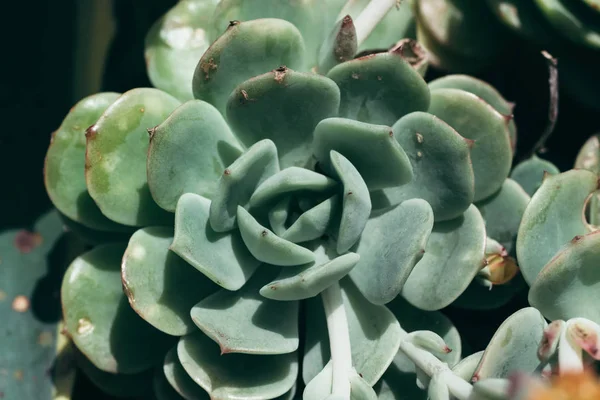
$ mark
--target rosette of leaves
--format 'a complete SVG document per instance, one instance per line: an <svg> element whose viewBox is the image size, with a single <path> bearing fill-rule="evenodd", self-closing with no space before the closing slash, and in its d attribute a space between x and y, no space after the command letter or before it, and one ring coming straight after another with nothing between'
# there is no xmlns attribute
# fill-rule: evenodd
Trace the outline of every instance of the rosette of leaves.
<svg viewBox="0 0 600 400"><path fill-rule="evenodd" d="M310 400L332 397L374 398L378 393L397 393L396 380L384 376L397 361L398 351L422 357L444 358L450 344L460 350L460 341L428 325L424 327L402 315L437 310L458 301L462 307L494 307L512 296L515 271L507 261L528 196L509 175L516 132L506 100L486 83L463 76L428 84L397 48L355 59L362 27L347 16L338 21L313 58L308 49L315 45L292 23L279 17L236 21L204 51L189 79L194 99L181 101L183 69L172 67L176 89L137 88L123 94L99 93L76 104L54 136L46 158L45 179L50 198L71 226L99 245L73 261L64 278L61 290L66 329L81 354L81 368L100 388L120 396L144 395L152 388L158 398L272 399L293 397L297 390ZM216 10L228 16L254 12L238 2L221 2ZM433 388L465 398L465 383L454 385L437 380ZM154 375L154 388L139 384ZM426 333L406 333L411 324ZM401 310L393 304L401 300L409 302ZM295 8L278 3L281 12ZM165 19L177 14L182 1ZM178 55L165 50L161 57Z"/></svg>

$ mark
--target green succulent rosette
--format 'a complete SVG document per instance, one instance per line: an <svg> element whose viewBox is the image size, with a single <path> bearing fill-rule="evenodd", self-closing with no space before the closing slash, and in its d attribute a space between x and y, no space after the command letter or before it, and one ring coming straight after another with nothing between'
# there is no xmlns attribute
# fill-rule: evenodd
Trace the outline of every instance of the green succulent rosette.
<svg viewBox="0 0 600 400"><path fill-rule="evenodd" d="M310 2L271 2L258 13L253 1L182 1L156 24L147 39L148 69L155 88L137 88L122 94L99 93L76 104L54 136L46 157L46 187L52 200L69 225L96 246L72 262L63 280L61 294L66 330L80 353L82 371L107 392L121 396L143 395L150 389L158 399L285 399L301 393L308 399L343 398L364 399L397 395L403 386L394 374L424 378L415 357L455 365L461 358L460 339L453 325L437 311L452 304L470 308L490 308L506 302L521 286L510 263L518 227L530 196L509 176L516 134L510 104L488 84L467 76L425 83L422 64L413 66L385 21L359 42L364 26L354 24L351 9L344 14L341 2L328 1L325 12L316 14ZM431 388L464 394L467 383L437 382ZM364 57L354 57L365 43L379 51ZM154 380L153 388L138 384L149 376ZM324 19L333 27L328 33L320 31ZM230 21L224 32L210 25ZM403 6L388 13L410 12ZM187 57L198 56L194 66Z"/></svg>

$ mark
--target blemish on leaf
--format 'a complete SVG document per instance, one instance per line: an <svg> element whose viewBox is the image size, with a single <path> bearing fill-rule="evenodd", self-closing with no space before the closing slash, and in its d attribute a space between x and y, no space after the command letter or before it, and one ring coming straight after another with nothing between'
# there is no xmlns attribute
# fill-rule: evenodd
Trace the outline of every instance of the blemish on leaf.
<svg viewBox="0 0 600 400"><path fill-rule="evenodd" d="M156 131L156 127L152 127L154 128L148 128L147 131L149 135L151 141Z"/></svg>
<svg viewBox="0 0 600 400"><path fill-rule="evenodd" d="M359 77L359 74L355 73L352 73L351 77L354 79L359 79L360 75Z"/></svg>
<svg viewBox="0 0 600 400"><path fill-rule="evenodd" d="M240 24L240 21L236 20L233 20L229 22L228 28L236 26Z"/></svg>
<svg viewBox="0 0 600 400"><path fill-rule="evenodd" d="M576 237L575 235L571 241L573 243L575 243L579 241L584 237L580 235L576 235Z"/></svg>
<svg viewBox="0 0 600 400"><path fill-rule="evenodd" d="M280 66L280 67L274 70L274 80L278 83L282 83L286 75L287 71L287 67L285 66Z"/></svg>
<svg viewBox="0 0 600 400"><path fill-rule="evenodd" d="M14 372L14 379L19 381L23 380L24 376L24 375L23 371L19 369Z"/></svg>
<svg viewBox="0 0 600 400"><path fill-rule="evenodd" d="M419 144L422 144L424 142L424 138L422 134L417 132L416 135L416 139Z"/></svg>
<svg viewBox="0 0 600 400"><path fill-rule="evenodd" d="M348 191L347 195L351 195L354 193L352 191Z"/></svg>
<svg viewBox="0 0 600 400"><path fill-rule="evenodd" d="M423 153L420 151L417 152L417 157L420 158L423 156Z"/></svg>
<svg viewBox="0 0 600 400"><path fill-rule="evenodd" d="M88 318L81 318L78 320L77 333L80 335L86 335L90 333L94 330L95 327Z"/></svg>
<svg viewBox="0 0 600 400"><path fill-rule="evenodd" d="M210 79L210 72L216 70L218 66L214 61L214 58L210 57L208 61L202 61L200 67L204 73L204 77L206 81Z"/></svg>
<svg viewBox="0 0 600 400"><path fill-rule="evenodd" d="M261 233L262 238L263 237L267 236L268 232L265 230L264 229Z"/></svg>
<svg viewBox="0 0 600 400"><path fill-rule="evenodd" d="M42 236L38 233L30 232L26 230L22 230L17 233L14 242L15 246L20 252L24 254L29 253L37 247L43 242Z"/></svg>
<svg viewBox="0 0 600 400"><path fill-rule="evenodd" d="M381 76L377 76L377 80L380 81L382 80L382 77Z"/></svg>
<svg viewBox="0 0 600 400"><path fill-rule="evenodd" d="M16 297L15 298L12 303L12 308L14 311L22 313L27 311L30 306L30 302L29 300L26 296L20 295Z"/></svg>
<svg viewBox="0 0 600 400"><path fill-rule="evenodd" d="M98 132L97 129L96 125L94 124L87 128L85 132L85 135L87 139L91 140L95 138Z"/></svg>
<svg viewBox="0 0 600 400"><path fill-rule="evenodd" d="M225 169L223 173L224 175L229 176L231 173L232 172L228 169Z"/></svg>

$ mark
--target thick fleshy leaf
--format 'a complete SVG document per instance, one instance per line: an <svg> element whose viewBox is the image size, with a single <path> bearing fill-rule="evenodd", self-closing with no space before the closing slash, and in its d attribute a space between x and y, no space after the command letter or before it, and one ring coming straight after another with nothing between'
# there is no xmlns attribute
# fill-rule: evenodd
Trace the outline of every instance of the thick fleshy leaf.
<svg viewBox="0 0 600 400"><path fill-rule="evenodd" d="M597 174L600 173L600 146L599 135L594 135L589 138L579 150L574 166L575 169L585 169L593 172ZM588 207L586 210L587 217L590 224L596 226L600 226L600 193L595 193L589 200ZM556 169L556 174L560 172Z"/></svg>
<svg viewBox="0 0 600 400"><path fill-rule="evenodd" d="M350 398L352 400L377 400L377 395L370 384L366 381L363 377L356 373L351 373L350 378L351 391Z"/></svg>
<svg viewBox="0 0 600 400"><path fill-rule="evenodd" d="M166 379L176 392L186 400L208 400L209 396L204 389L195 383L187 373L181 364L177 356L177 347L175 346L166 355L163 366L162 371Z"/></svg>
<svg viewBox="0 0 600 400"><path fill-rule="evenodd" d="M490 341L471 380L477 381L489 378L507 378L516 370L528 373L533 373L540 363L537 357L537 349L542 340L545 327L548 325L538 310L532 307L526 307L514 313L502 323Z"/></svg>
<svg viewBox="0 0 600 400"><path fill-rule="evenodd" d="M583 211L588 198L598 187L598 178L596 174L586 170L571 170L554 176L547 176L538 190L532 197L525 211L519 228L516 246L518 260L523 275L529 286L533 284L538 274L546 264L559 250L576 236L586 234L589 230L589 226L585 220Z"/></svg>
<svg viewBox="0 0 600 400"><path fill-rule="evenodd" d="M352 354L353 367L366 381L370 386L376 383L380 378L393 360L398 350L401 338L401 329L394 315L384 306L372 304L364 298L350 279L344 278L340 282L348 322ZM327 332L326 319L321 299L314 298L307 301L307 333L302 375L305 383L309 382L323 369L330 358L329 341Z"/></svg>
<svg viewBox="0 0 600 400"><path fill-rule="evenodd" d="M459 89L437 89L431 91L431 102L428 112L443 120L455 129L461 136L474 141L471 150L471 158L475 180L475 193L474 200L479 201L491 195L499 189L509 174L512 160L512 152L508 128L508 120L491 106L476 95Z"/></svg>
<svg viewBox="0 0 600 400"><path fill-rule="evenodd" d="M411 112L418 111L426 111L430 102L430 93L426 83L420 75L399 54L387 52L374 54L352 60L341 64L333 68L327 75L339 85L341 94L341 100L339 116L370 123L391 126L401 117Z"/></svg>
<svg viewBox="0 0 600 400"><path fill-rule="evenodd" d="M218 345L202 332L182 337L177 347L177 353L182 366L194 381L209 393L211 399L218 400L225 400L247 398L258 400L268 400L284 394L291 389L296 381L298 372L298 362L296 353L291 353L280 355L268 355L228 354L222 356Z"/></svg>
<svg viewBox="0 0 600 400"><path fill-rule="evenodd" d="M291 202L292 200L291 195L283 198L269 209L268 214L269 225L276 235L280 236L287 230L286 224L290 215Z"/></svg>
<svg viewBox="0 0 600 400"><path fill-rule="evenodd" d="M357 241L360 237L371 213L372 204L367 186L359 172L348 159L336 151L332 149L330 153L331 164L334 171L343 186L343 205L339 229L337 232L337 253L342 254L349 250Z"/></svg>
<svg viewBox="0 0 600 400"><path fill-rule="evenodd" d="M347 15L338 21L321 46L319 52L319 56L317 70L320 74L327 74L331 68L343 62L350 60L355 54L357 50L357 45L356 30L351 16Z"/></svg>
<svg viewBox="0 0 600 400"><path fill-rule="evenodd" d="M217 232L225 232L233 229L235 225L238 205L246 206L257 187L265 180L279 171L276 145L271 140L266 139L256 143L228 167L224 171L218 181L217 188L210 205L210 226Z"/></svg>
<svg viewBox="0 0 600 400"><path fill-rule="evenodd" d="M332 228L332 223L338 220L340 208L340 195L334 195L301 214L292 225L281 234L282 238L295 243L304 242L317 239L323 236L328 230Z"/></svg>
<svg viewBox="0 0 600 400"><path fill-rule="evenodd" d="M459 217L469 206L472 202L474 197L474 176L471 164L470 149L472 142L463 138L450 126L438 118L430 114L421 112L415 112L404 117L394 124L393 131L395 137L408 156L411 163L414 176L409 183L400 187L389 188L384 190L385 202L391 205L413 198L421 198L427 201L432 207L436 221L441 221Z"/></svg>
<svg viewBox="0 0 600 400"><path fill-rule="evenodd" d="M587 8L574 4L576 2L561 0L535 0L536 4L553 27L567 37L576 43L587 46L595 50L600 49L600 25L598 21L597 3L594 8Z"/></svg>
<svg viewBox="0 0 600 400"><path fill-rule="evenodd" d="M138 316L130 307L122 288L120 263L127 244L108 244L98 246L75 259L66 272L62 284L61 293L66 329L78 349L98 368L106 372L130 374L140 372L159 363L168 349L174 344L175 339L157 330Z"/></svg>
<svg viewBox="0 0 600 400"><path fill-rule="evenodd" d="M530 200L530 198L520 185L508 177L503 184L499 192L476 204L484 219L486 224L486 230L487 236L492 238L497 241L505 248L507 253L511 255L515 255L515 247L518 229L524 212Z"/></svg>
<svg viewBox="0 0 600 400"><path fill-rule="evenodd" d="M413 178L411 163L403 149L394 138L394 135L390 127L382 125L375 125L343 118L329 118L320 122L315 129L313 147L315 156L319 163L320 168L328 172L332 173L332 166L330 158L330 153L333 149L346 157L358 171L371 191L387 187L392 187L405 184Z"/></svg>
<svg viewBox="0 0 600 400"><path fill-rule="evenodd" d="M428 83L430 90L445 88L461 89L474 94L482 99L493 107L497 111L501 114L508 117L512 117L514 104L510 103L492 86L489 83L468 75L455 74L453 75L447 75L432 81ZM513 118L508 124L513 152L516 146L517 130Z"/></svg>
<svg viewBox="0 0 600 400"><path fill-rule="evenodd" d="M351 278L365 297L374 304L385 304L394 299L400 292L414 267L424 254L426 244L433 227L433 213L430 205L422 199L408 200L393 208L375 212L368 221L355 251L360 255L361 259L350 273Z"/></svg>
<svg viewBox="0 0 600 400"><path fill-rule="evenodd" d="M178 203L175 219L174 239L170 249L218 285L228 290L237 290L242 287L254 272L260 263L249 253L238 231L230 233L219 233L214 231L209 224L209 213L210 201L198 195L189 193L182 195Z"/></svg>
<svg viewBox="0 0 600 400"><path fill-rule="evenodd" d="M262 268L237 292L222 290L208 297L197 304L189 311L195 324L207 335L219 344L222 354L229 353L264 354L284 354L296 351L299 343L298 334L298 321L299 303L270 300L260 295L259 290L275 276L276 272L268 268Z"/></svg>
<svg viewBox="0 0 600 400"><path fill-rule="evenodd" d="M465 380L469 381L472 377L476 370L481 360L485 350L481 350L466 357L459 361L452 369L453 373L458 376Z"/></svg>
<svg viewBox="0 0 600 400"><path fill-rule="evenodd" d="M89 194L85 183L85 159L86 143L85 132L87 128L95 123L109 106L116 101L120 94L107 92L93 95L85 98L77 103L67 115L56 132L54 132L46 155L44 169L44 181L47 192L54 206L63 214L69 218L89 228L105 231L113 231L125 228L105 217Z"/></svg>
<svg viewBox="0 0 600 400"><path fill-rule="evenodd" d="M166 227L149 227L137 231L130 239L121 264L121 272L124 292L128 296L131 307L144 319L158 329L170 335L182 336L191 332L196 329L189 314L190 308L202 299L215 292L219 287L169 249L173 239L173 229Z"/></svg>
<svg viewBox="0 0 600 400"><path fill-rule="evenodd" d="M486 233L484 221L480 213L475 206L471 205L460 218L434 224L432 232L427 241L423 258L416 264L403 287L401 294L406 299L414 306L424 310L437 310L445 307L451 303L466 289L478 272L484 265L485 253Z"/></svg>
<svg viewBox="0 0 600 400"><path fill-rule="evenodd" d="M304 65L305 45L301 34L293 24L284 20L271 18L266 18L241 22L232 20L226 31L217 39L210 46L200 59L195 70L192 83L194 97L212 103L224 116L227 100L231 92L241 83L252 77L262 74L279 66L284 65L292 69L300 69Z"/></svg>
<svg viewBox="0 0 600 400"><path fill-rule="evenodd" d="M574 167L579 168L586 169L591 171L596 172L600 170L600 135L597 134L590 137L586 141L580 149L577 155Z"/></svg>
<svg viewBox="0 0 600 400"><path fill-rule="evenodd" d="M136 226L159 225L172 221L172 215L159 208L153 200L147 184L146 163L149 144L148 130L162 122L180 105L179 101L170 95L157 89L149 88L137 88L125 93L105 111L98 121L86 131L87 142L86 149L86 182L89 193L104 214L110 219L125 225Z"/></svg>
<svg viewBox="0 0 600 400"><path fill-rule="evenodd" d="M525 191L530 197L539 189L546 174L552 175L556 175L560 173L559 169L555 165L548 161L540 158L535 154L516 165L511 172L510 178L517 182Z"/></svg>
<svg viewBox="0 0 600 400"><path fill-rule="evenodd" d="M340 91L334 82L326 77L312 73L297 72L284 65L271 71L240 83L231 94L227 102L226 114L227 119L240 141L248 146L262 139L270 139L276 144L282 169L292 166L305 167L311 161L313 132L319 121L337 114L340 103Z"/></svg>
<svg viewBox="0 0 600 400"><path fill-rule="evenodd" d="M283 266L291 266L305 264L314 260L314 254L308 249L281 238L270 230L264 227L247 211L239 205L238 209L237 220L241 236L247 248L256 259L262 262L274 265Z"/></svg>
<svg viewBox="0 0 600 400"><path fill-rule="evenodd" d="M540 310L547 319L554 320L562 319L566 320L578 317L587 318L600 324L600 313L597 306L599 300L600 272L597 265L600 261L600 230L585 235L576 237L559 252L541 271L532 286L529 293L529 300L530 304Z"/></svg>
<svg viewBox="0 0 600 400"><path fill-rule="evenodd" d="M316 62L317 53L327 29L335 22L335 18L341 8L341 4L336 7L336 2L340 3L340 0L333 0L323 4L318 0L291 1L285 0L221 0L213 16L213 32L211 36L212 40L216 39L232 20L248 21L260 18L279 18L290 22L296 26L301 33L305 43L307 68L313 66Z"/></svg>
<svg viewBox="0 0 600 400"><path fill-rule="evenodd" d="M152 379L152 386L154 395L153 400L185 400L170 384L166 378L162 368L155 368L154 373Z"/></svg>
<svg viewBox="0 0 600 400"><path fill-rule="evenodd" d="M299 191L313 191L317 192L328 191L337 185L336 181L321 174L304 168L296 167L288 167L269 177L258 186L252 195L249 203L251 207L259 207L282 195Z"/></svg>
<svg viewBox="0 0 600 400"><path fill-rule="evenodd" d="M380 20L372 31L359 48L359 51L365 51L371 49L389 48L398 41L404 38L416 38L415 20L412 9L412 3L409 1L402 1L389 9L386 15ZM356 20L359 14L369 2L369 0L361 0L353 2L357 7L347 12Z"/></svg>
<svg viewBox="0 0 600 400"><path fill-rule="evenodd" d="M386 305L393 313L400 323L401 327L407 332L422 331L430 331L438 334L452 351L441 355L442 361L447 363L451 367L458 363L461 358L462 349L460 335L450 320L443 313L436 311L423 311L412 306L401 297L398 297ZM417 376L415 366L409 358L400 351L395 356L394 361L386 371L382 378L375 388L380 399L391 400L427 400L427 392L419 389L415 383Z"/></svg>
<svg viewBox="0 0 600 400"><path fill-rule="evenodd" d="M151 131L147 162L147 173L148 185L153 198L159 206L168 211L175 211L178 199L183 193L196 193L211 199L217 189L217 183L224 169L236 160L243 151L239 143L218 111L211 104L198 100L191 100L179 107L163 122Z"/></svg>
<svg viewBox="0 0 600 400"><path fill-rule="evenodd" d="M489 378L473 383L473 389L469 397L470 400L505 400L508 396L512 394L511 388L513 384L509 379L499 378Z"/></svg>
<svg viewBox="0 0 600 400"><path fill-rule="evenodd" d="M148 32L145 39L145 57L148 76L153 86L166 92L183 101L191 100L193 98L191 81L196 67L201 56L208 48L211 42L208 33L211 27L213 13L218 0L187 0L179 2L159 19Z"/></svg>
<svg viewBox="0 0 600 400"><path fill-rule="evenodd" d="M143 398L151 395L153 388L147 384L152 380L153 374L153 369L147 369L133 374L113 373L106 372L99 369L82 354L79 352L75 352L75 359L77 366L90 381L97 387L107 394L118 398L127 397L139 397Z"/></svg>
<svg viewBox="0 0 600 400"><path fill-rule="evenodd" d="M309 264L293 268L286 268L282 270L275 280L267 284L260 289L260 294L267 298L281 301L300 300L316 296L332 284L338 281L348 274L350 270L354 267L360 258L356 253L347 253L343 255L335 257L330 256L331 251L326 246L322 244L314 251L316 260Z"/></svg>

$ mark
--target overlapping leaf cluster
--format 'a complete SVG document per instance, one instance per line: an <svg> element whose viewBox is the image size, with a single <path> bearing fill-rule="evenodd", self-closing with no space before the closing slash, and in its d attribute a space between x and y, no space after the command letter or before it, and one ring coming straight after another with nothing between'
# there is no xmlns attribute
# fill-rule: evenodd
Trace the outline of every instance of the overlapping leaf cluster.
<svg viewBox="0 0 600 400"><path fill-rule="evenodd" d="M398 20L413 22L407 6L393 8L366 40L359 44L353 19L367 2L352 2L357 8L335 23L343 4L332 0L323 12L310 2L261 2L226 0L219 2L182 0L149 33L147 51L149 74L157 88L138 88L122 94L101 92L76 104L54 136L46 158L45 176L48 193L70 227L98 246L74 261L64 279L61 292L67 331L79 350L81 367L97 385L116 395L144 395L146 378L154 375L154 394L160 398L293 398L299 388L309 400L331 396L336 367L330 363L331 315L317 295L339 284L350 342L353 398L418 398L424 394L414 384L416 372L420 386L448 392L453 386L439 379L428 383L410 355L413 343L448 363L463 380L504 378L511 367L534 371L538 362L535 352L547 323L535 308L524 309L505 322L484 353L461 360L460 337L448 319L436 311L447 306L490 309L504 303L525 284L513 263L517 231L530 196L542 180L538 173L522 171L518 182L532 185L529 194L509 176L516 137L511 105L488 84L461 74L425 83L423 58L415 62L398 36ZM544 260L525 256L524 279ZM367 45L380 51L355 58L357 51ZM506 348L506 331L516 332L509 352ZM545 180L535 197L543 193L550 180ZM541 249L525 243L527 253Z"/></svg>

